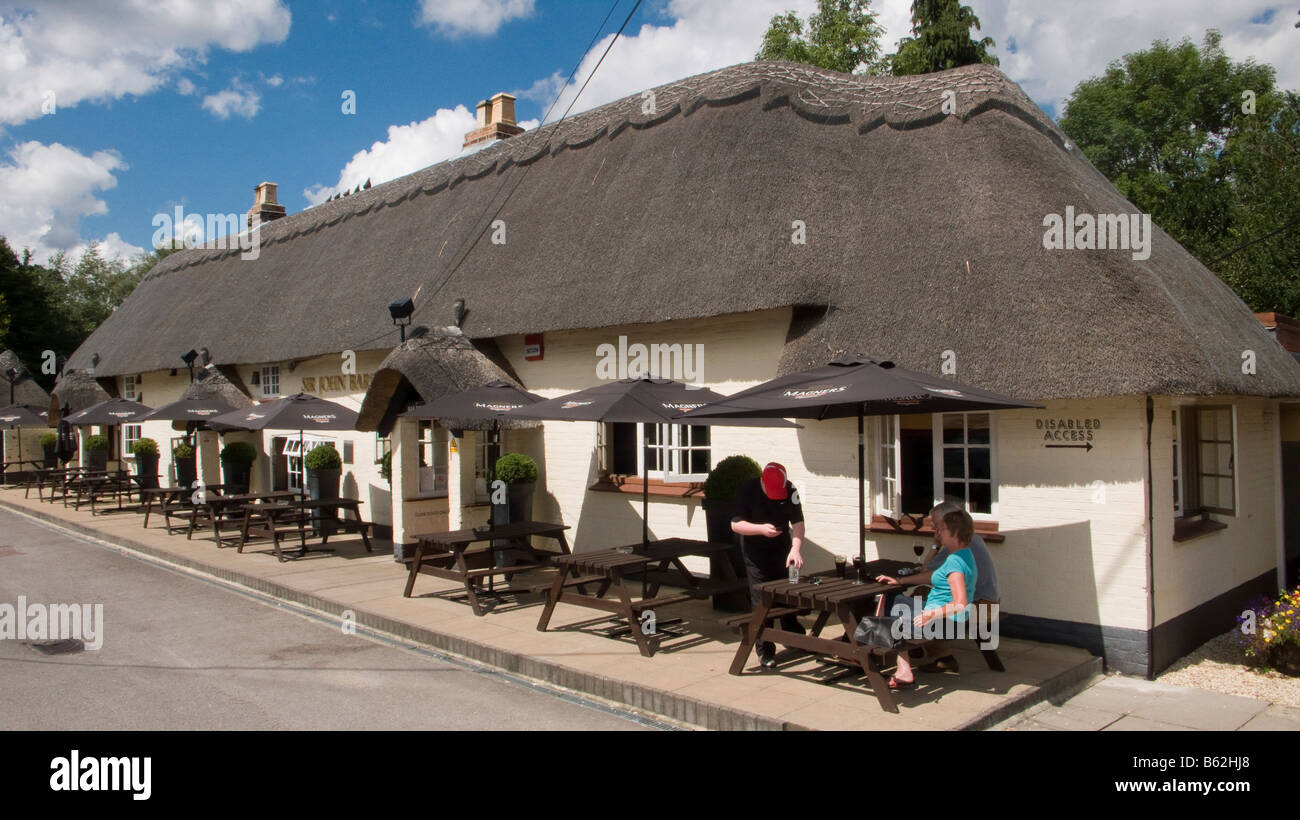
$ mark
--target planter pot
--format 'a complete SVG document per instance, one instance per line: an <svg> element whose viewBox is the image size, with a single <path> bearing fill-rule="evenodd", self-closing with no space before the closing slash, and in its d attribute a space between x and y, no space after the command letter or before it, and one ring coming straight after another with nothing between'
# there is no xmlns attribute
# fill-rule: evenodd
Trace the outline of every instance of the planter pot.
<svg viewBox="0 0 1300 820"><path fill-rule="evenodd" d="M188 488L192 488L197 480L197 473L196 458L193 456L174 459L177 486Z"/></svg>
<svg viewBox="0 0 1300 820"><path fill-rule="evenodd" d="M88 451L88 462L91 470L102 471L107 469L108 451Z"/></svg>
<svg viewBox="0 0 1300 820"><path fill-rule="evenodd" d="M734 505L730 502L717 502L706 498L703 502L706 518L708 540L712 542L730 543L734 546L726 554L715 554L710 556L710 578L715 579L725 577L723 561L729 563L736 576L743 579L747 576L738 538L731 530L730 524ZM713 608L718 611L733 612L750 612L750 600L747 590L738 590L727 593L721 593L713 596Z"/></svg>
<svg viewBox="0 0 1300 820"><path fill-rule="evenodd" d="M340 496L341 468L329 468L320 470L307 469L307 490L309 498L316 500L337 500ZM329 521L337 518L337 513L332 511L314 511L312 515L312 525L320 532L326 535L325 528L329 526Z"/></svg>
<svg viewBox="0 0 1300 820"><path fill-rule="evenodd" d="M1269 665L1286 675L1300 678L1300 645L1284 644L1272 648L1269 652Z"/></svg>
<svg viewBox="0 0 1300 820"><path fill-rule="evenodd" d="M137 473L139 486L143 488L157 488L159 484L158 470L159 454L140 454L136 456Z"/></svg>
<svg viewBox="0 0 1300 820"><path fill-rule="evenodd" d="M535 482L507 485L507 492L509 511L509 522L513 523L531 520Z"/></svg>
<svg viewBox="0 0 1300 820"><path fill-rule="evenodd" d="M54 468L58 466L57 446L53 443L48 445L43 445L43 467L49 469Z"/></svg>
<svg viewBox="0 0 1300 820"><path fill-rule="evenodd" d="M251 464L222 461L223 482L226 486L226 494L243 494L249 492L249 480L251 469Z"/></svg>

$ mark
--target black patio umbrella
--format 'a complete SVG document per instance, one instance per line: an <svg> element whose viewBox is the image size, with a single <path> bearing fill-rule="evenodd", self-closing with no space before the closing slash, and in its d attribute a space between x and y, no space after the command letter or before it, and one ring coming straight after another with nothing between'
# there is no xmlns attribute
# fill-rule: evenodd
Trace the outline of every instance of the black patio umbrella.
<svg viewBox="0 0 1300 820"><path fill-rule="evenodd" d="M75 426L114 426L129 423L137 423L154 410L142 404L118 397L109 399L67 416L64 420Z"/></svg>
<svg viewBox="0 0 1300 820"><path fill-rule="evenodd" d="M184 429L187 437L196 429L203 427L212 427L211 420L220 415L231 412L237 409L228 403L216 398L184 399L164 405L143 418L142 420L167 420L175 422L185 422ZM227 426L217 425L212 429L232 429ZM180 429L174 425L174 429Z"/></svg>
<svg viewBox="0 0 1300 820"><path fill-rule="evenodd" d="M824 419L857 417L858 423L859 554L865 560L865 473L863 420L865 416L904 414L925 414L1039 407L1004 395L901 368L888 361L856 356L846 356L814 369L786 375L743 391L691 412L689 420L749 418L799 418Z"/></svg>
<svg viewBox="0 0 1300 820"><path fill-rule="evenodd" d="M664 423L732 426L799 427L780 418L701 419L697 422L692 411L709 403L724 400L723 396L711 390L670 380L646 378L610 382L511 411L511 418L624 423ZM648 485L649 437L648 432L643 438L643 545L648 544ZM681 419L682 413L691 413L691 418Z"/></svg>
<svg viewBox="0 0 1300 820"><path fill-rule="evenodd" d="M502 419L520 408L545 401L544 397L522 390L502 380L495 380L485 385L446 395L432 401L420 404L401 414L400 417L420 419L492 420L493 448L497 446L495 441ZM494 475L495 459L491 457L487 466L489 483Z"/></svg>
<svg viewBox="0 0 1300 820"><path fill-rule="evenodd" d="M304 430L354 430L358 413L337 403L299 392L291 396L281 398L215 416L207 421L211 426L219 425L246 430L297 430L299 434L299 453L304 459L306 454L301 452Z"/></svg>
<svg viewBox="0 0 1300 820"><path fill-rule="evenodd" d="M14 404L0 409L0 426L9 428L34 427L48 427L47 419L48 411L25 405ZM18 456L19 470L21 471L22 456L21 447L21 433L18 437Z"/></svg>

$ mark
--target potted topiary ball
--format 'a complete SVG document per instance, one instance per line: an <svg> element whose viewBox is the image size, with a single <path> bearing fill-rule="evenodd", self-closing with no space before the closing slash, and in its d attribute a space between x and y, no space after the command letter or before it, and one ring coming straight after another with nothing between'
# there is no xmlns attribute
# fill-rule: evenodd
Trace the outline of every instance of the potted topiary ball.
<svg viewBox="0 0 1300 820"><path fill-rule="evenodd" d="M536 462L528 456L520 453L509 453L500 457L495 466L495 479L505 482L507 493L507 512L505 517L508 522L531 521L533 496L538 476L538 470ZM495 501L496 497L494 492L494 522L500 523Z"/></svg>
<svg viewBox="0 0 1300 820"><path fill-rule="evenodd" d="M150 438L141 438L132 444L132 452L136 459L138 485L143 488L155 488L159 487L158 472L159 455L157 442Z"/></svg>
<svg viewBox="0 0 1300 820"><path fill-rule="evenodd" d="M177 487L192 488L197 480L197 472L194 448L190 444L183 442L172 449L172 457L176 475Z"/></svg>
<svg viewBox="0 0 1300 820"><path fill-rule="evenodd" d="M43 451L43 464L44 468L51 469L58 466L57 459L57 446L58 436L54 433L44 433L39 436L39 441Z"/></svg>
<svg viewBox="0 0 1300 820"><path fill-rule="evenodd" d="M110 443L107 436L97 434L87 437L85 446L88 454L90 470L103 471L107 469L107 465Z"/></svg>
<svg viewBox="0 0 1300 820"><path fill-rule="evenodd" d="M713 578L721 577L719 561L729 561L739 577L745 577L745 569L739 546L739 541L731 529L731 521L741 487L748 481L761 476L761 468L755 460L746 456L734 455L723 459L710 471L703 488L708 540L714 542L732 543L735 547L724 555L716 553L710 556L710 573ZM743 591L714 595L713 605L718 611L749 611L749 595Z"/></svg>
<svg viewBox="0 0 1300 820"><path fill-rule="evenodd" d="M252 444L245 442L231 442L224 447L220 454L224 482L227 491L234 495L249 492L251 465L256 460L257 450Z"/></svg>

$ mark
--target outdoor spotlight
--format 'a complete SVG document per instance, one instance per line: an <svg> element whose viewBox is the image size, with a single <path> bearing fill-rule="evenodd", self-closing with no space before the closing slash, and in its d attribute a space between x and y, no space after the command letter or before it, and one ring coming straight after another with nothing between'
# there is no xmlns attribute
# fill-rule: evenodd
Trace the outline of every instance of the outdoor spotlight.
<svg viewBox="0 0 1300 820"><path fill-rule="evenodd" d="M193 362L198 358L198 351L191 349L181 356L181 358L186 364L189 371L190 381L192 384L194 381Z"/></svg>
<svg viewBox="0 0 1300 820"><path fill-rule="evenodd" d="M467 313L465 305L465 300L462 298L457 298L454 303L455 327L460 328Z"/></svg>
<svg viewBox="0 0 1300 820"><path fill-rule="evenodd" d="M92 356L91 363L90 374L93 375L101 359L98 353L94 353Z"/></svg>
<svg viewBox="0 0 1300 820"><path fill-rule="evenodd" d="M405 298L390 303L388 307L393 323L399 327L400 337L403 344L406 340L405 327L409 325L414 311L413 299Z"/></svg>
<svg viewBox="0 0 1300 820"><path fill-rule="evenodd" d="M13 406L14 400L14 389L15 383L19 380L21 373L18 369L11 367L4 371L4 377L9 382L10 388L10 395L9 404Z"/></svg>
<svg viewBox="0 0 1300 820"><path fill-rule="evenodd" d="M204 347L199 350L199 354L205 367L211 362L211 356L208 348Z"/></svg>

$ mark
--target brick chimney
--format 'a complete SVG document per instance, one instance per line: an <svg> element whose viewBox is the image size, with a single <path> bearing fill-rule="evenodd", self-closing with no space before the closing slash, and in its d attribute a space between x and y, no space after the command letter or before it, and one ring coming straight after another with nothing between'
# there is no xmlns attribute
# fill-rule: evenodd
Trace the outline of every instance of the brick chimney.
<svg viewBox="0 0 1300 820"><path fill-rule="evenodd" d="M517 98L505 93L499 93L487 100L480 101L477 106L477 128L465 135L463 149L489 142L505 139L523 132L523 129L516 124L514 103Z"/></svg>
<svg viewBox="0 0 1300 820"><path fill-rule="evenodd" d="M255 200L253 206L247 213L247 224L250 229L263 222L269 222L286 216L286 208L277 202L277 183L263 182L255 187Z"/></svg>

